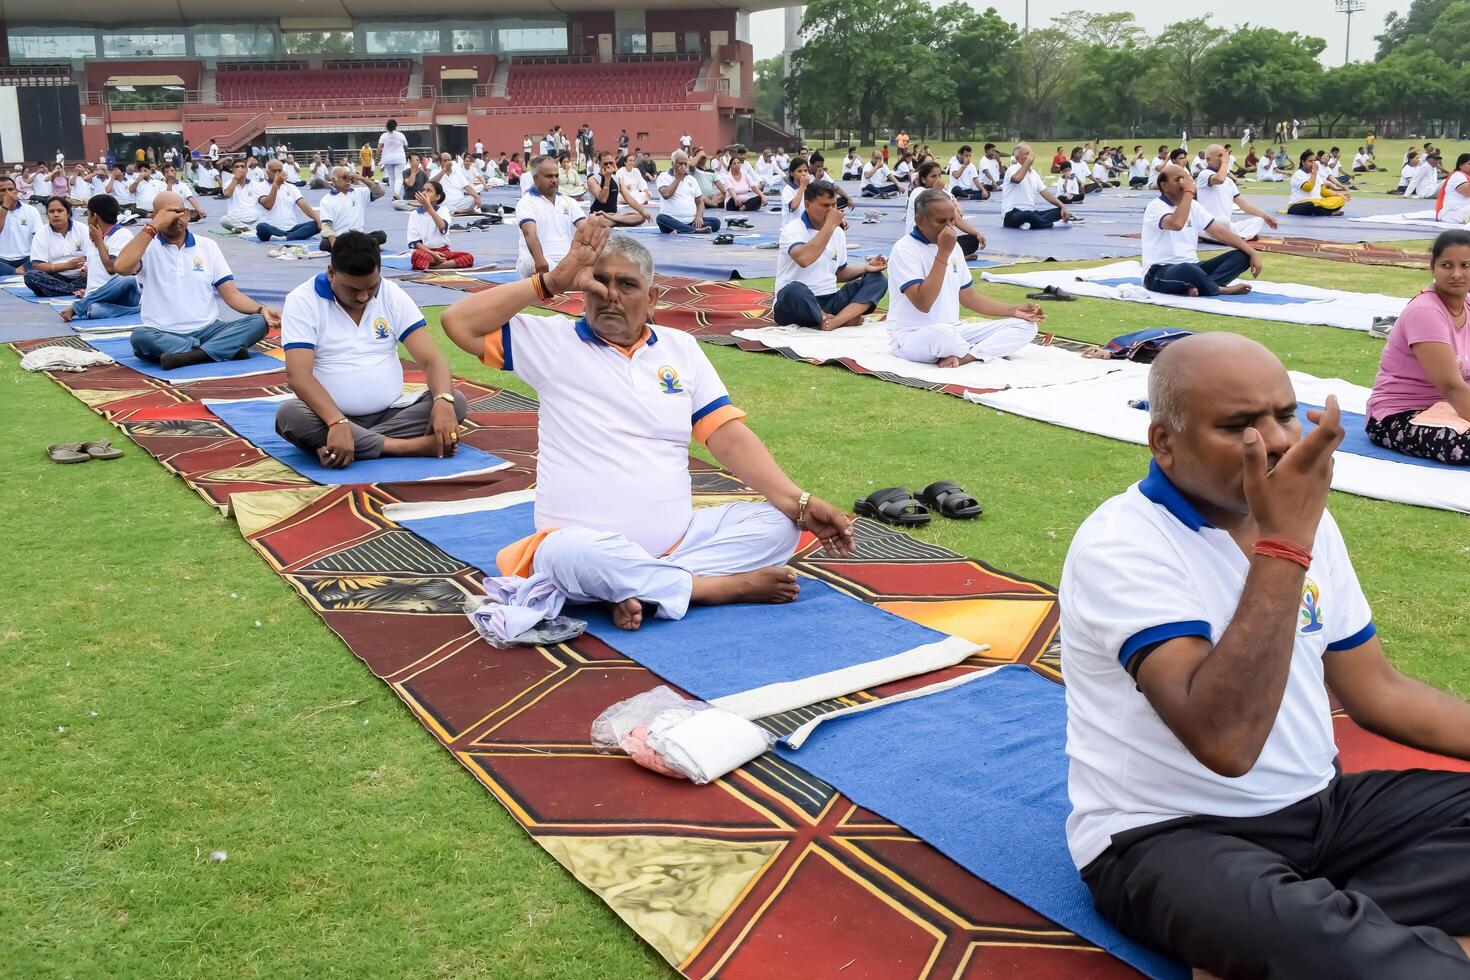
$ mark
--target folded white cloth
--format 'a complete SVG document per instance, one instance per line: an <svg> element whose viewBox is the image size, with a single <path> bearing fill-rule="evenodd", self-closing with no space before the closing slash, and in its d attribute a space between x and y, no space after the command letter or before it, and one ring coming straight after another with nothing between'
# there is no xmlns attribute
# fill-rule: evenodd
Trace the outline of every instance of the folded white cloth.
<svg viewBox="0 0 1470 980"><path fill-rule="evenodd" d="M21 361L22 368L31 372L47 371L80 372L92 366L116 364L115 360L102 352L90 349L81 349L65 346L49 346L36 349L25 355Z"/></svg>
<svg viewBox="0 0 1470 980"><path fill-rule="evenodd" d="M542 622L560 615L566 597L546 575L538 573L530 577L506 576L486 577L484 587L488 601L469 614L472 621L482 632L486 631L503 643L510 643Z"/></svg>
<svg viewBox="0 0 1470 980"><path fill-rule="evenodd" d="M766 752L771 745L768 734L754 723L722 709L712 708L700 711L674 710L661 713L649 726L648 744L661 754L670 766L684 773L695 783L706 783L719 778Z"/></svg>

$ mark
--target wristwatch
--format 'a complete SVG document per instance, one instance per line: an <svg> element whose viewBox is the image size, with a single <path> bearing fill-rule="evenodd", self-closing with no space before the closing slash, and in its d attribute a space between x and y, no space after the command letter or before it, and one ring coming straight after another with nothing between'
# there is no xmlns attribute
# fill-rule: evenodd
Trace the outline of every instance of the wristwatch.
<svg viewBox="0 0 1470 980"><path fill-rule="evenodd" d="M452 405L456 402L453 393L441 393L434 396L437 400L446 401Z"/></svg>

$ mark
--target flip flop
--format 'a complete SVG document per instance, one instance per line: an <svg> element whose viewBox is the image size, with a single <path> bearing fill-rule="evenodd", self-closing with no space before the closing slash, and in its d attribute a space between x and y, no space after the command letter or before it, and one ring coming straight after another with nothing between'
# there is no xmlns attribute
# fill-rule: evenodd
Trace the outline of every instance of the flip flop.
<svg viewBox="0 0 1470 980"><path fill-rule="evenodd" d="M109 439L88 441L81 444L80 451L85 453L91 458L102 460L109 460L121 458L123 454L121 450L111 446Z"/></svg>
<svg viewBox="0 0 1470 980"><path fill-rule="evenodd" d="M957 520L968 520L977 518L983 513L983 509L977 500L956 483L945 481L930 484L918 494L918 500L944 517Z"/></svg>
<svg viewBox="0 0 1470 980"><path fill-rule="evenodd" d="M875 491L853 505L856 514L874 519L891 526L916 527L928 525L931 519L928 509L918 502L906 488L892 487Z"/></svg>
<svg viewBox="0 0 1470 980"><path fill-rule="evenodd" d="M92 456L82 450L83 443L67 443L63 444L53 444L47 447L46 452L47 456L52 462L63 464L83 463L91 460Z"/></svg>
<svg viewBox="0 0 1470 980"><path fill-rule="evenodd" d="M733 244L735 240L733 235L722 233L715 236L711 243L715 245L729 245Z"/></svg>
<svg viewBox="0 0 1470 980"><path fill-rule="evenodd" d="M1039 300L1074 301L1077 297L1054 285L1048 285L1039 292L1030 293L1026 294L1026 299Z"/></svg>

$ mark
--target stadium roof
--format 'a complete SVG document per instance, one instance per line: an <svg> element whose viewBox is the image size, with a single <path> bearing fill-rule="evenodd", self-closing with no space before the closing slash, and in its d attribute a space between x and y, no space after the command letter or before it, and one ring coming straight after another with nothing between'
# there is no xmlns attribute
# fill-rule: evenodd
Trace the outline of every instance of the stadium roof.
<svg viewBox="0 0 1470 980"><path fill-rule="evenodd" d="M39 22L85 26L133 24L219 23L242 19L282 19L285 27L311 28L346 25L349 21L402 18L406 12L402 0L254 0L245 7L222 8L216 0L130 0L122 4L111 0L48 0L42 9L13 0L0 0L0 19L14 25ZM461 17L478 20L487 16L573 14L589 11L701 9L761 10L789 6L789 0L500 0L489 10L482 0L426 0L413 6L414 17Z"/></svg>

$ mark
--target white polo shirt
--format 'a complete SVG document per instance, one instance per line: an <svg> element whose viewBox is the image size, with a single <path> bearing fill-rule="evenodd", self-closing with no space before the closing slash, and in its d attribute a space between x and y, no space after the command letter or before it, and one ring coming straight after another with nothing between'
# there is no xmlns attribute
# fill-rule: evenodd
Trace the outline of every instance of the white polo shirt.
<svg viewBox="0 0 1470 980"><path fill-rule="evenodd" d="M781 191L781 218L783 226L788 223L797 220L798 216L804 214L804 203L798 205L794 210L791 206L799 191L798 187L793 185L788 179L783 185Z"/></svg>
<svg viewBox="0 0 1470 980"><path fill-rule="evenodd" d="M172 333L187 333L203 328L218 319L217 286L233 279L233 275L218 245L208 237L197 237L187 230L183 246L173 246L160 237L150 242L141 259L137 280L142 289L141 318L144 325Z"/></svg>
<svg viewBox="0 0 1470 980"><path fill-rule="evenodd" d="M447 247L450 243L449 227L452 217L447 207L441 204L436 213L446 223L442 232L430 213L421 207L416 209L409 214L406 231L406 242L410 249L417 243L432 249Z"/></svg>
<svg viewBox="0 0 1470 980"><path fill-rule="evenodd" d="M535 223L537 235L543 254L550 267L554 267L567 253L577 225L586 217L579 203L566 195L556 192L548 199L533 187L520 198L516 208L516 220L519 228L529 222ZM523 233L518 238L518 260L528 266L532 259Z"/></svg>
<svg viewBox="0 0 1470 980"><path fill-rule="evenodd" d="M282 308L282 349L306 349L314 351L313 374L343 413L355 417L384 411L403 394L403 372L397 345L426 323L421 311L396 282L382 278L379 289L357 323L342 309L332 290L325 271L289 292Z"/></svg>
<svg viewBox="0 0 1470 980"><path fill-rule="evenodd" d="M871 164L864 170L864 186L871 187L883 187L891 183L891 172L887 166L881 162L875 164Z"/></svg>
<svg viewBox="0 0 1470 980"><path fill-rule="evenodd" d="M1163 219L1174 213L1176 206L1161 195L1148 204L1145 210L1142 225L1141 264L1145 272L1157 264L1193 263L1198 261L1198 237L1215 221L1196 198L1190 204L1189 217L1182 230L1174 231L1162 227Z"/></svg>
<svg viewBox="0 0 1470 980"><path fill-rule="evenodd" d="M260 206L260 221L282 230L288 230L307 219L296 203L302 199L301 191L289 182L284 182L277 188L273 207L267 209L262 201L271 193L271 184L267 181L261 181L254 189L258 191L258 200L262 202Z"/></svg>
<svg viewBox="0 0 1470 980"><path fill-rule="evenodd" d="M535 389L540 400L535 522L538 530L578 527L619 532L654 556L664 555L685 535L692 517L688 448L691 437L703 442L722 425L745 414L731 404L725 387L695 338L679 330L649 327L645 339L628 351L608 345L584 322L564 317L517 314L498 332L487 335L483 360L488 366L508 369Z"/></svg>
<svg viewBox="0 0 1470 980"><path fill-rule="evenodd" d="M216 189L219 185L219 174L218 170L212 167L199 166L197 169L196 183L198 187L206 189Z"/></svg>
<svg viewBox="0 0 1470 980"><path fill-rule="evenodd" d="M975 182L979 172L973 162L959 167L958 172L951 170L947 190L952 194L957 187L972 191L976 188Z"/></svg>
<svg viewBox="0 0 1470 980"><path fill-rule="evenodd" d="M268 192L268 187L262 183L249 180L248 176L242 183L236 184L227 200L226 216L235 221L254 224L260 220L259 198Z"/></svg>
<svg viewBox="0 0 1470 980"><path fill-rule="evenodd" d="M1211 184L1210 180L1216 174L1208 166L1197 179L1197 201L1213 219L1223 221L1228 225L1232 221L1235 204L1235 200L1239 195L1239 188L1235 181L1226 173L1222 182L1218 184Z"/></svg>
<svg viewBox="0 0 1470 980"><path fill-rule="evenodd" d="M43 221L32 239L30 253L30 261L50 263L62 262L85 256L89 237L85 224L69 219L66 228L63 232L54 231L48 222ZM84 274L81 268L52 273L66 279L76 279Z"/></svg>
<svg viewBox="0 0 1470 980"><path fill-rule="evenodd" d="M1146 479L1102 504L1077 530L1064 564L1060 588L1060 630L1068 715L1069 795L1073 804L1066 831L1073 860L1080 870L1105 851L1115 833L1183 816L1253 817L1273 812L1319 792L1334 777L1335 742L1323 667L1324 653L1355 648L1375 635L1371 614L1334 519L1324 511L1312 549L1313 558L1295 617L1293 658L1277 718L1255 765L1241 778L1222 777L1201 764L1166 726L1137 687L1128 667L1162 641L1196 635L1217 644L1235 613L1251 562L1227 532L1211 526L1153 463Z"/></svg>
<svg viewBox="0 0 1470 980"><path fill-rule="evenodd" d="M1045 187L1042 177L1032 167L1021 181L1015 183L1011 178L1022 169L1019 164L1012 164L1007 170L1001 185L1002 189L1002 215L1014 209L1036 211L1045 200L1040 196Z"/></svg>
<svg viewBox="0 0 1470 980"><path fill-rule="evenodd" d="M380 151L380 161L384 166L393 165L404 165L406 161L406 152L407 140L400 131L385 131L379 136L378 144Z"/></svg>
<svg viewBox="0 0 1470 980"><path fill-rule="evenodd" d="M1454 170L1446 180L1444 191L1436 206L1436 218L1444 220L1459 220L1470 208L1470 198L1459 192L1460 188L1470 179L1463 171Z"/></svg>
<svg viewBox="0 0 1470 980"><path fill-rule="evenodd" d="M981 156L976 167L985 181L994 186L999 184L1001 176L1000 160Z"/></svg>
<svg viewBox="0 0 1470 980"><path fill-rule="evenodd" d="M38 229L45 224L36 208L29 203L18 202L17 207L6 215L4 227L0 231L0 256L13 264L29 257L31 253L33 239Z"/></svg>
<svg viewBox="0 0 1470 980"><path fill-rule="evenodd" d="M50 181L49 172L44 170L38 170L33 174L31 179L32 189L32 195L39 197L50 197Z"/></svg>
<svg viewBox="0 0 1470 980"><path fill-rule="evenodd" d="M906 295L905 290L925 280L933 267L939 246L929 241L916 226L894 244L888 258L888 275L892 287L889 292L889 307L886 324L891 334L940 324L957 324L960 320L960 291L972 287L972 280L968 266L958 245L951 250L944 273L944 281L936 298L928 312L920 311Z"/></svg>
<svg viewBox="0 0 1470 980"><path fill-rule="evenodd" d="M371 198L370 188L355 184L345 193L333 189L322 198L318 205L318 213L325 227L330 222L332 234L337 235L352 231L363 231L365 226L365 210Z"/></svg>
<svg viewBox="0 0 1470 980"><path fill-rule="evenodd" d="M1130 180L1137 178L1146 178L1148 173L1149 165L1149 160L1142 158L1136 158L1130 163L1129 170L1129 174Z"/></svg>
<svg viewBox="0 0 1470 980"><path fill-rule="evenodd" d="M144 180L137 180L136 190L132 186L132 181L128 182L133 201L137 207L149 210L153 209L155 197L165 189L163 181L155 177Z"/></svg>
<svg viewBox="0 0 1470 980"><path fill-rule="evenodd" d="M1320 168L1315 175L1311 172L1304 168L1298 168L1292 175L1289 195L1288 206L1307 201L1321 200L1321 182L1324 177ZM1308 182L1313 182L1312 190L1308 190L1304 187Z"/></svg>
<svg viewBox="0 0 1470 980"><path fill-rule="evenodd" d="M121 178L108 178L113 188L108 192L122 207L134 204L134 198L129 188L133 178L125 172Z"/></svg>
<svg viewBox="0 0 1470 980"><path fill-rule="evenodd" d="M661 213L681 222L691 224L695 221L697 200L701 197L699 184L692 174L687 173L677 186L672 195L667 198L662 197L662 190L675 184L675 179L672 171L665 171L659 175L655 183L655 188L659 193L659 202Z"/></svg>
<svg viewBox="0 0 1470 980"><path fill-rule="evenodd" d="M86 241L85 253L87 258L86 294L90 294L113 277L108 273L90 234L84 230ZM133 237L130 231L115 224L103 236L104 245L109 256L114 259Z"/></svg>
<svg viewBox="0 0 1470 980"><path fill-rule="evenodd" d="M447 173L441 170L439 180L445 194L445 204L450 208L451 212L458 211L471 202L471 193L467 190L472 184L471 178L460 164L452 164Z"/></svg>
<svg viewBox="0 0 1470 980"><path fill-rule="evenodd" d="M247 168L246 176L248 181L252 181L265 182L267 178L267 172L265 168L257 164L256 166Z"/></svg>
<svg viewBox="0 0 1470 980"><path fill-rule="evenodd" d="M837 292L839 287L837 275L848 263L848 258L845 231L839 226L834 228L826 248L811 264L805 267L800 266L791 255L792 250L807 243L821 231L812 225L809 215L803 208L797 218L785 224L781 230L775 284L777 294L786 285L793 282L802 282L818 297L827 296Z"/></svg>

